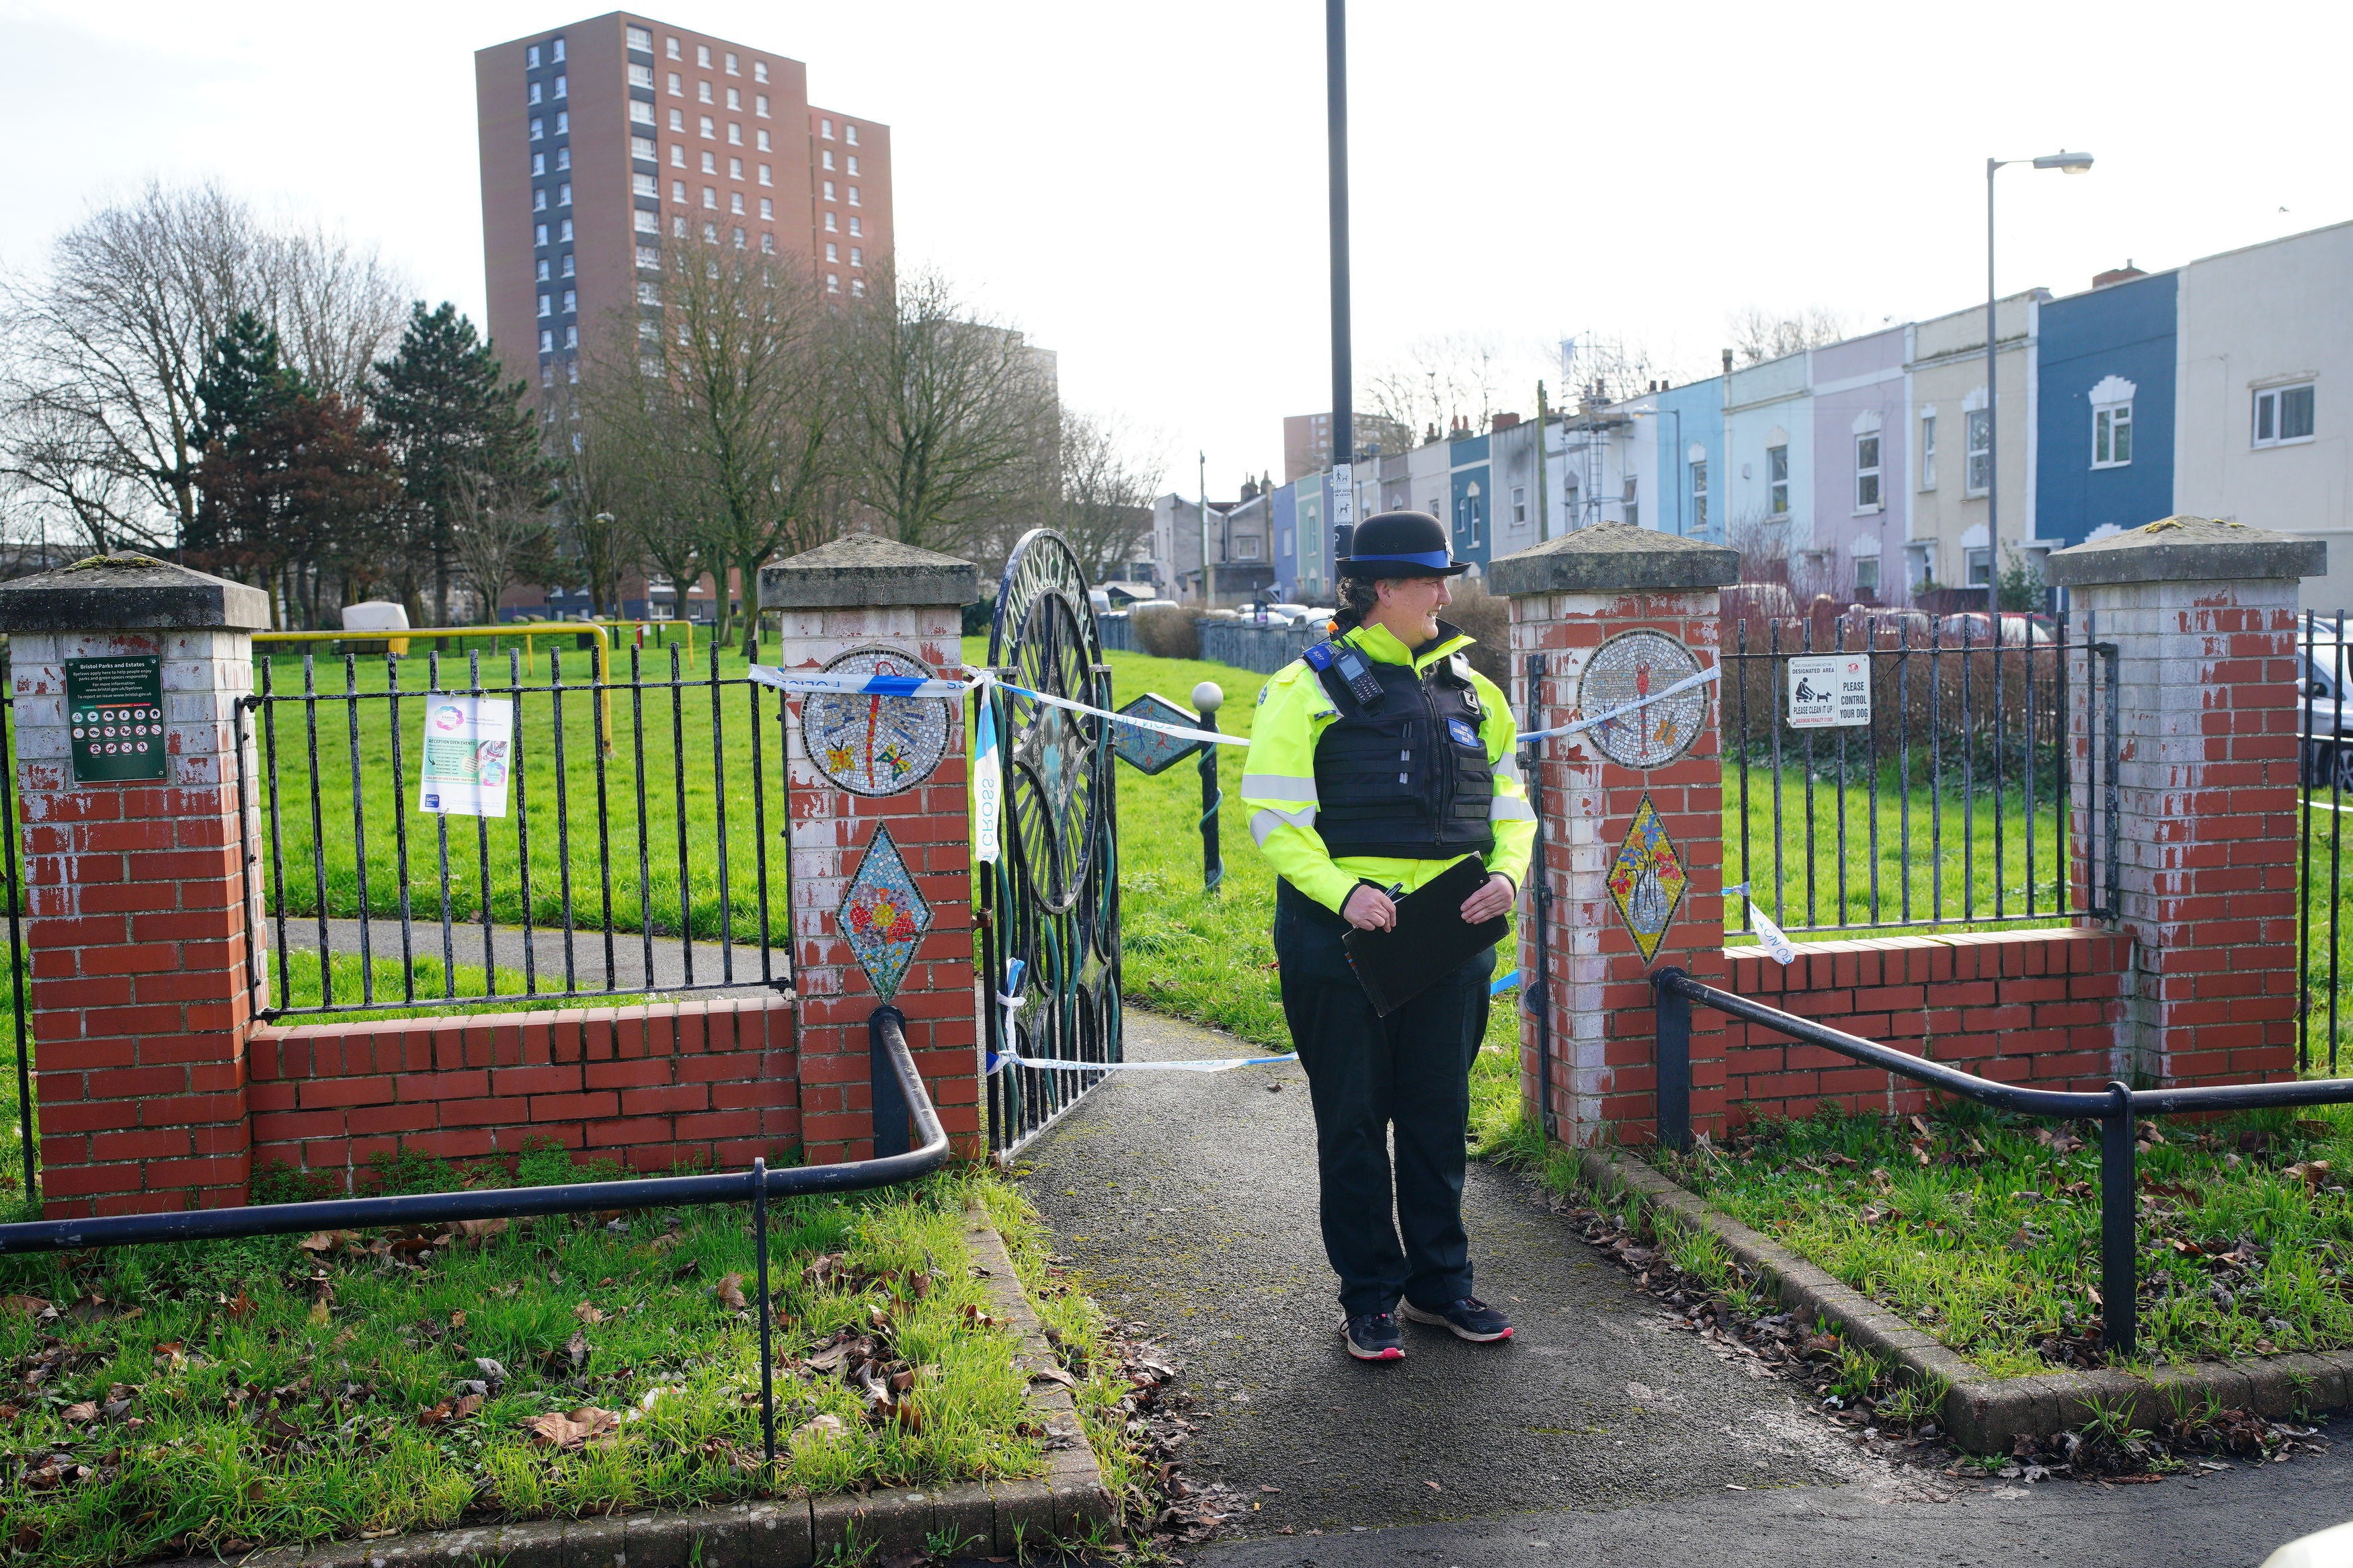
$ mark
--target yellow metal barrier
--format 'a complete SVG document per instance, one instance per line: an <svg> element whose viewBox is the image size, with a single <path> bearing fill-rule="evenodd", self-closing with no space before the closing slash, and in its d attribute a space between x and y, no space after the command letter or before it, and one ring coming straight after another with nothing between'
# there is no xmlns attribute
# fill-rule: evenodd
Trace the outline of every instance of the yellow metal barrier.
<svg viewBox="0 0 2353 1568"><path fill-rule="evenodd" d="M409 639L522 637L527 663L533 658L535 637L594 637L595 679L599 690L606 750L611 750L615 742L611 713L610 667L611 636L605 623L585 622L525 622L480 626L410 629L403 631L264 631L252 634L255 644L363 641L384 641L391 653L406 655Z"/></svg>
<svg viewBox="0 0 2353 1568"><path fill-rule="evenodd" d="M639 619L610 619L589 623L614 628L618 631L634 634L644 628L657 635L672 628L682 629L684 634L684 658L691 663L694 658L694 622L681 618L667 620Z"/></svg>

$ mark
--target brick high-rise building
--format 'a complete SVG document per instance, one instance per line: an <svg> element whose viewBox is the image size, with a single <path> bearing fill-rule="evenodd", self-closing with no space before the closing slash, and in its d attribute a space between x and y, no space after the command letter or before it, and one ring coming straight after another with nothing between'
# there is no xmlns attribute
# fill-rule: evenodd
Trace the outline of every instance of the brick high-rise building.
<svg viewBox="0 0 2353 1568"><path fill-rule="evenodd" d="M860 297L892 248L890 133L887 125L808 104L805 65L782 56L619 11L481 49L476 55L489 332L509 371L543 386L576 374L579 357L637 310L642 285L657 282L662 245L688 238L794 258L813 268L828 292Z"/></svg>

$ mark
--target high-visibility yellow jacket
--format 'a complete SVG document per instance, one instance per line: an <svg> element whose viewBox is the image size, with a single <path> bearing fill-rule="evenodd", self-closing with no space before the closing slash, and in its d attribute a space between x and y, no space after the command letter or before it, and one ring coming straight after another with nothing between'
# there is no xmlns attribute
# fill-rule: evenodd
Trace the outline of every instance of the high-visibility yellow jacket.
<svg viewBox="0 0 2353 1568"><path fill-rule="evenodd" d="M1275 870L1303 893L1336 912L1361 879L1412 891L1445 870L1454 859L1359 856L1334 858L1314 826L1318 805L1314 761L1318 738L1340 714L1322 682L1302 659L1280 669L1261 690L1240 797L1256 843ZM1479 727L1495 778L1491 815L1494 844L1484 858L1487 868L1523 884L1535 835L1535 821L1514 753L1517 731L1505 695L1474 669L1468 673L1486 715ZM1418 650L1409 649L1384 626L1356 627L1337 637L1376 662L1412 665L1418 675L1473 643L1468 635L1442 636Z"/></svg>

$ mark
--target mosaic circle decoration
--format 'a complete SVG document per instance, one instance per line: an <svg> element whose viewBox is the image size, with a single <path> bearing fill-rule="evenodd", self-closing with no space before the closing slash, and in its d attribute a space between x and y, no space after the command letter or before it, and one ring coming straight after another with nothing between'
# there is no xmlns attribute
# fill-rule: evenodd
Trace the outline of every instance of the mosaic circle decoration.
<svg viewBox="0 0 2353 1568"><path fill-rule="evenodd" d="M932 774L944 753L951 727L947 699L900 697L861 693L823 692L808 695L803 708L803 741L810 759L827 778L849 793L870 796L886 795L917 785ZM866 647L845 652L824 666L826 673L930 679L936 674L920 659L895 648Z"/></svg>
<svg viewBox="0 0 2353 1568"><path fill-rule="evenodd" d="M1590 719L1634 704L1701 673L1700 662L1684 643L1658 631L1634 630L1607 639L1587 662L1578 685L1577 712ZM1583 736L1609 759L1630 768L1652 769L1677 759L1691 746L1706 721L1706 688L1695 687L1634 709L1585 731Z"/></svg>

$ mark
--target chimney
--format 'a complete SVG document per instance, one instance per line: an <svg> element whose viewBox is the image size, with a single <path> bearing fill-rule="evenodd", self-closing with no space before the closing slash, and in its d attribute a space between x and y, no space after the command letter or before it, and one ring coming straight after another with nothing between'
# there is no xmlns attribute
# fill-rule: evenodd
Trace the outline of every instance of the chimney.
<svg viewBox="0 0 2353 1568"><path fill-rule="evenodd" d="M1499 412L1492 416L1491 429L1498 431L1514 426L1520 422L1521 417L1516 412Z"/></svg>
<svg viewBox="0 0 2353 1568"><path fill-rule="evenodd" d="M2128 258L2123 268L2103 271L2095 275L2093 280L2093 288L2097 289L2149 275L2143 269L2138 268Z"/></svg>

